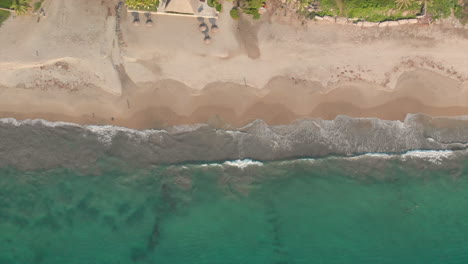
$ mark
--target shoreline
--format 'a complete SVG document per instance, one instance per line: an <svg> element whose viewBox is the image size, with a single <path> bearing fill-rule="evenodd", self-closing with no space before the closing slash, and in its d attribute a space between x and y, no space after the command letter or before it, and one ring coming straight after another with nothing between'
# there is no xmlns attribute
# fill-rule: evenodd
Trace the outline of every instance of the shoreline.
<svg viewBox="0 0 468 264"><path fill-rule="evenodd" d="M105 161L132 167L194 163L215 163L250 159L258 161L278 161L296 159L330 157L360 157L377 153L394 154L406 157L423 156L437 160L440 154L445 157L449 151L461 151L465 154L468 148L468 116L458 117L434 117L418 114L406 116L404 121L388 121L372 118L352 118L345 116L339 116L333 120L307 119L301 120L289 125L270 126L261 120L257 120L239 129L221 129L205 124L175 126L162 130L135 130L123 127L109 126L79 125L60 122L56 123L40 120L18 121L14 119L0 119L0 131L2 135L0 139L0 167L11 167L26 170L61 168L96 169ZM430 152L419 153L425 150Z"/></svg>
<svg viewBox="0 0 468 264"><path fill-rule="evenodd" d="M159 129L179 125L206 123L218 128L236 128L244 126L257 119L263 120L270 125L290 124L298 119L315 118L331 120L340 115L361 118L378 118L384 120L404 120L407 114L420 113L432 116L459 116L468 115L468 83L440 75L428 70L420 69L404 73L398 79L394 88L390 89L378 84L362 81L348 81L336 84L331 87L325 87L318 82L307 81L283 76L272 78L266 86L260 89L239 84L219 82L207 85L204 89L194 89L174 80L165 80L154 83L139 84L135 87L126 91L119 97L92 87L71 93L52 86L48 90L17 88L2 88L2 99L0 98L0 116L21 119L40 119L69 122L80 124L112 125L138 129Z"/></svg>

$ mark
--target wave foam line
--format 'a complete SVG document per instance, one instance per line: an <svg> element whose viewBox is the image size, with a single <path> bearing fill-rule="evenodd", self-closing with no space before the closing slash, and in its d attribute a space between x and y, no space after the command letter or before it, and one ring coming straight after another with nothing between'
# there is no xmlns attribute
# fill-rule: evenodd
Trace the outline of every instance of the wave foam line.
<svg viewBox="0 0 468 264"><path fill-rule="evenodd" d="M441 162L445 160L450 158L454 153L453 151L449 150L415 150L413 151L409 151L401 155L402 160L404 161L409 158L417 158L429 161L430 162L437 164L441 164Z"/></svg>
<svg viewBox="0 0 468 264"><path fill-rule="evenodd" d="M258 161L256 161L249 159L243 159L245 160L240 160L228 161L224 162L223 165L240 168L241 169L243 169L250 166L263 166L263 163Z"/></svg>
<svg viewBox="0 0 468 264"><path fill-rule="evenodd" d="M75 123L63 122L53 122L42 119L27 119L19 121L14 118L0 118L0 122L6 124L12 125L17 127L25 125L29 125L32 126L37 125L41 125L52 128L69 126L83 128L97 135L100 142L109 145L112 143L112 140L118 132L122 132L127 134L127 135L135 138L146 139L152 134L159 132L168 133L164 130L155 130L151 129L145 130L138 130L124 127L108 125L80 125ZM185 128L181 128L182 131Z"/></svg>
<svg viewBox="0 0 468 264"><path fill-rule="evenodd" d="M234 154L225 156L225 162L219 164L243 169L249 166L260 166L264 164L257 160L284 160L294 156L296 152L294 146L304 146L307 150L297 149L307 156L318 158L345 158L349 159L372 158L400 158L404 161L410 159L420 159L438 164L452 156L454 152L450 148L460 149L460 145L468 147L466 134L463 125L457 132L456 142L448 144L438 143L446 141L451 142L451 133L441 137L442 130L434 134L437 138L437 142L433 137L425 137L421 132L424 127L418 119L431 117L417 115L408 115L404 123L399 121L387 121L375 119L365 119L373 124L379 130L369 130L368 133L373 135L378 132L390 138L375 139L370 143L365 136L356 137L354 134L345 132L356 125L357 120L364 120L361 118L355 119L348 117L340 116L333 120L304 120L295 124L276 126L269 126L261 120L257 120L243 128L230 130L216 130L216 137L232 136L228 139L221 139L234 144L230 150ZM175 126L164 130L141 130L109 125L82 125L64 122L52 122L41 119L29 119L20 121L13 118L1 118L0 122L12 126L42 126L54 128L59 127L75 127L83 129L84 135L89 132L96 136L98 140L108 147L119 133L124 133L130 140L128 144L145 146L150 150L156 149L163 151L156 154L154 161L173 150L161 148L153 142L172 143L174 134L183 139L198 140L182 134L189 134L207 125L201 124ZM190 160L204 159L209 160L217 158L209 155L200 157L199 153L204 153L212 146L208 144L199 146L194 150L197 156L184 158ZM262 156L256 152L256 145L267 150L268 156ZM185 147L191 143L181 140L177 146ZM173 159L166 162L185 162L174 155ZM323 152L316 151L326 147L329 149ZM312 148L316 143L320 143L318 148ZM354 153L362 153L361 155L349 156ZM468 120L468 116L457 118ZM411 150L406 152L399 152L399 150ZM395 126L401 127L395 130ZM229 160L236 158L240 160Z"/></svg>
<svg viewBox="0 0 468 264"><path fill-rule="evenodd" d="M363 153L359 155L349 157L337 156L332 156L324 157L317 160L338 159L357 160L370 158L371 159L401 159L402 161L406 161L410 159L418 159L422 160L436 164L440 164L444 161L452 157L456 152L452 150L413 150L402 153Z"/></svg>

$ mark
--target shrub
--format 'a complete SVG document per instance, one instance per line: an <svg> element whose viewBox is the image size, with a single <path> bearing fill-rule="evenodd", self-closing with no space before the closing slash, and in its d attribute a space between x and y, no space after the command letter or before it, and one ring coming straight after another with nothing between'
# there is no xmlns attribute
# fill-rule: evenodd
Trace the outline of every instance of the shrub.
<svg viewBox="0 0 468 264"><path fill-rule="evenodd" d="M239 12L238 8L235 7L231 9L230 12L230 16L234 19L236 20L239 19Z"/></svg>
<svg viewBox="0 0 468 264"><path fill-rule="evenodd" d="M458 1L456 0L431 0L429 1L428 2L428 7L427 12L433 15L433 18L437 19L440 18L444 18L448 17L451 13L453 8L455 12L456 15L457 13L457 9L461 7L458 5Z"/></svg>
<svg viewBox="0 0 468 264"><path fill-rule="evenodd" d="M320 16L326 16L324 15L333 16L339 15L339 9L337 5L335 0L322 0L320 1L319 1L321 9L322 10L317 13Z"/></svg>
<svg viewBox="0 0 468 264"><path fill-rule="evenodd" d="M8 11L0 10L0 27L2 23L10 16L10 12Z"/></svg>
<svg viewBox="0 0 468 264"><path fill-rule="evenodd" d="M216 10L219 12L223 11L222 10L222 5L219 3L217 3L216 6Z"/></svg>
<svg viewBox="0 0 468 264"><path fill-rule="evenodd" d="M223 11L222 10L222 5L216 0L208 0L207 3L208 6L213 7L219 12Z"/></svg>
<svg viewBox="0 0 468 264"><path fill-rule="evenodd" d="M263 6L264 0L243 0L240 2L240 6L244 13L248 14L253 16L254 19L256 19L260 18L259 9Z"/></svg>
<svg viewBox="0 0 468 264"><path fill-rule="evenodd" d="M35 12L39 10L41 7L44 0L41 0L34 3L34 10Z"/></svg>
<svg viewBox="0 0 468 264"><path fill-rule="evenodd" d="M13 0L10 9L14 10L16 13L16 15L23 15L27 14L30 7L29 2L31 1L27 0Z"/></svg>
<svg viewBox="0 0 468 264"><path fill-rule="evenodd" d="M463 4L462 2L463 5L461 5L456 8L455 7L455 12L454 12L456 17L460 20L460 22L464 24L468 24L468 0L465 0Z"/></svg>
<svg viewBox="0 0 468 264"><path fill-rule="evenodd" d="M12 0L0 0L0 8L4 8L8 9L10 8L12 4Z"/></svg>

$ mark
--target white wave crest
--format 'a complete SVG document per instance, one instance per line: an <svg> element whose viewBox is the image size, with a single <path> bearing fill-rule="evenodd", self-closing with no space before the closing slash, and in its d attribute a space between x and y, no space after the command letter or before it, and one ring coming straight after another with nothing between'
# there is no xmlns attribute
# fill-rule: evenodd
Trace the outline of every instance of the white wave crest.
<svg viewBox="0 0 468 264"><path fill-rule="evenodd" d="M227 161L222 164L224 165L234 167L239 167L237 168L243 169L250 166L263 166L263 163L258 161L254 161L249 159L245 159L243 160Z"/></svg>
<svg viewBox="0 0 468 264"><path fill-rule="evenodd" d="M435 164L440 164L445 160L451 157L454 153L453 151L449 150L439 150L441 151L433 150L417 150L413 151L410 151L406 153L401 155L402 160L404 161L408 158L417 158L425 160L431 162Z"/></svg>
<svg viewBox="0 0 468 264"><path fill-rule="evenodd" d="M1 120L0 118L0 122L4 123L5 124L9 124L17 127L22 125L22 123L13 118L2 118Z"/></svg>
<svg viewBox="0 0 468 264"><path fill-rule="evenodd" d="M395 157L395 155L384 153L367 153L359 155L350 157L343 157L345 159L353 160L370 159L389 159ZM337 158L341 158L341 157L339 157Z"/></svg>
<svg viewBox="0 0 468 264"><path fill-rule="evenodd" d="M168 128L168 130L169 132L174 134L192 132L204 127L208 126L205 124L192 124L190 125L179 125Z"/></svg>
<svg viewBox="0 0 468 264"><path fill-rule="evenodd" d="M297 161L303 163L307 163L312 164L316 162L316 160L312 158L300 158L302 159L298 159Z"/></svg>
<svg viewBox="0 0 468 264"><path fill-rule="evenodd" d="M80 127L80 125L74 123L62 122L53 122L42 119L27 119L19 121L14 118L1 118L0 121L1 123L13 125L17 127L24 125L37 125L39 124L44 126L51 127L69 126Z"/></svg>
<svg viewBox="0 0 468 264"><path fill-rule="evenodd" d="M366 153L366 154L362 156L366 157L370 157L374 158L387 159L392 157L395 155L391 155L386 153Z"/></svg>
<svg viewBox="0 0 468 264"><path fill-rule="evenodd" d="M18 127L24 125L41 125L54 128L57 127L70 126L84 128L97 135L100 142L106 145L110 145L112 142L112 140L118 132L124 132L128 136L134 139L143 140L147 140L149 136L157 133L167 133L167 130L155 130L151 129L143 130L139 130L116 126L108 125L81 125L73 123L65 122L53 122L41 119L28 119L19 121L14 118L0 118L0 122L6 124L12 125ZM194 129L199 126L194 125Z"/></svg>
<svg viewBox="0 0 468 264"><path fill-rule="evenodd" d="M111 144L113 139L118 132L124 132L127 136L141 140L148 140L149 136L155 133L159 132L168 133L163 130L138 130L122 127L113 126L107 125L103 126L97 125L86 125L85 128L94 133L98 136L98 140L103 143L107 145Z"/></svg>
<svg viewBox="0 0 468 264"><path fill-rule="evenodd" d="M115 136L120 130L116 129L116 127L108 126L88 125L90 126L86 126L87 129L92 132L98 136L98 140L102 143L109 145L112 143L112 140Z"/></svg>
<svg viewBox="0 0 468 264"><path fill-rule="evenodd" d="M208 167L223 167L221 164L217 163L211 163L207 164L201 164L200 166L205 168Z"/></svg>

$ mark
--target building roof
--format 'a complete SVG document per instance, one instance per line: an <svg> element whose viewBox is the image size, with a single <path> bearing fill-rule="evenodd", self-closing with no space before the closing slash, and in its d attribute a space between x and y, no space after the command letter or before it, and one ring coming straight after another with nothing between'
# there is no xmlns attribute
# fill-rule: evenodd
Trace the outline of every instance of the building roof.
<svg viewBox="0 0 468 264"><path fill-rule="evenodd" d="M202 3L198 0L166 0L164 11L165 12L185 13L186 14L195 14L199 13L198 9L201 5Z"/></svg>

